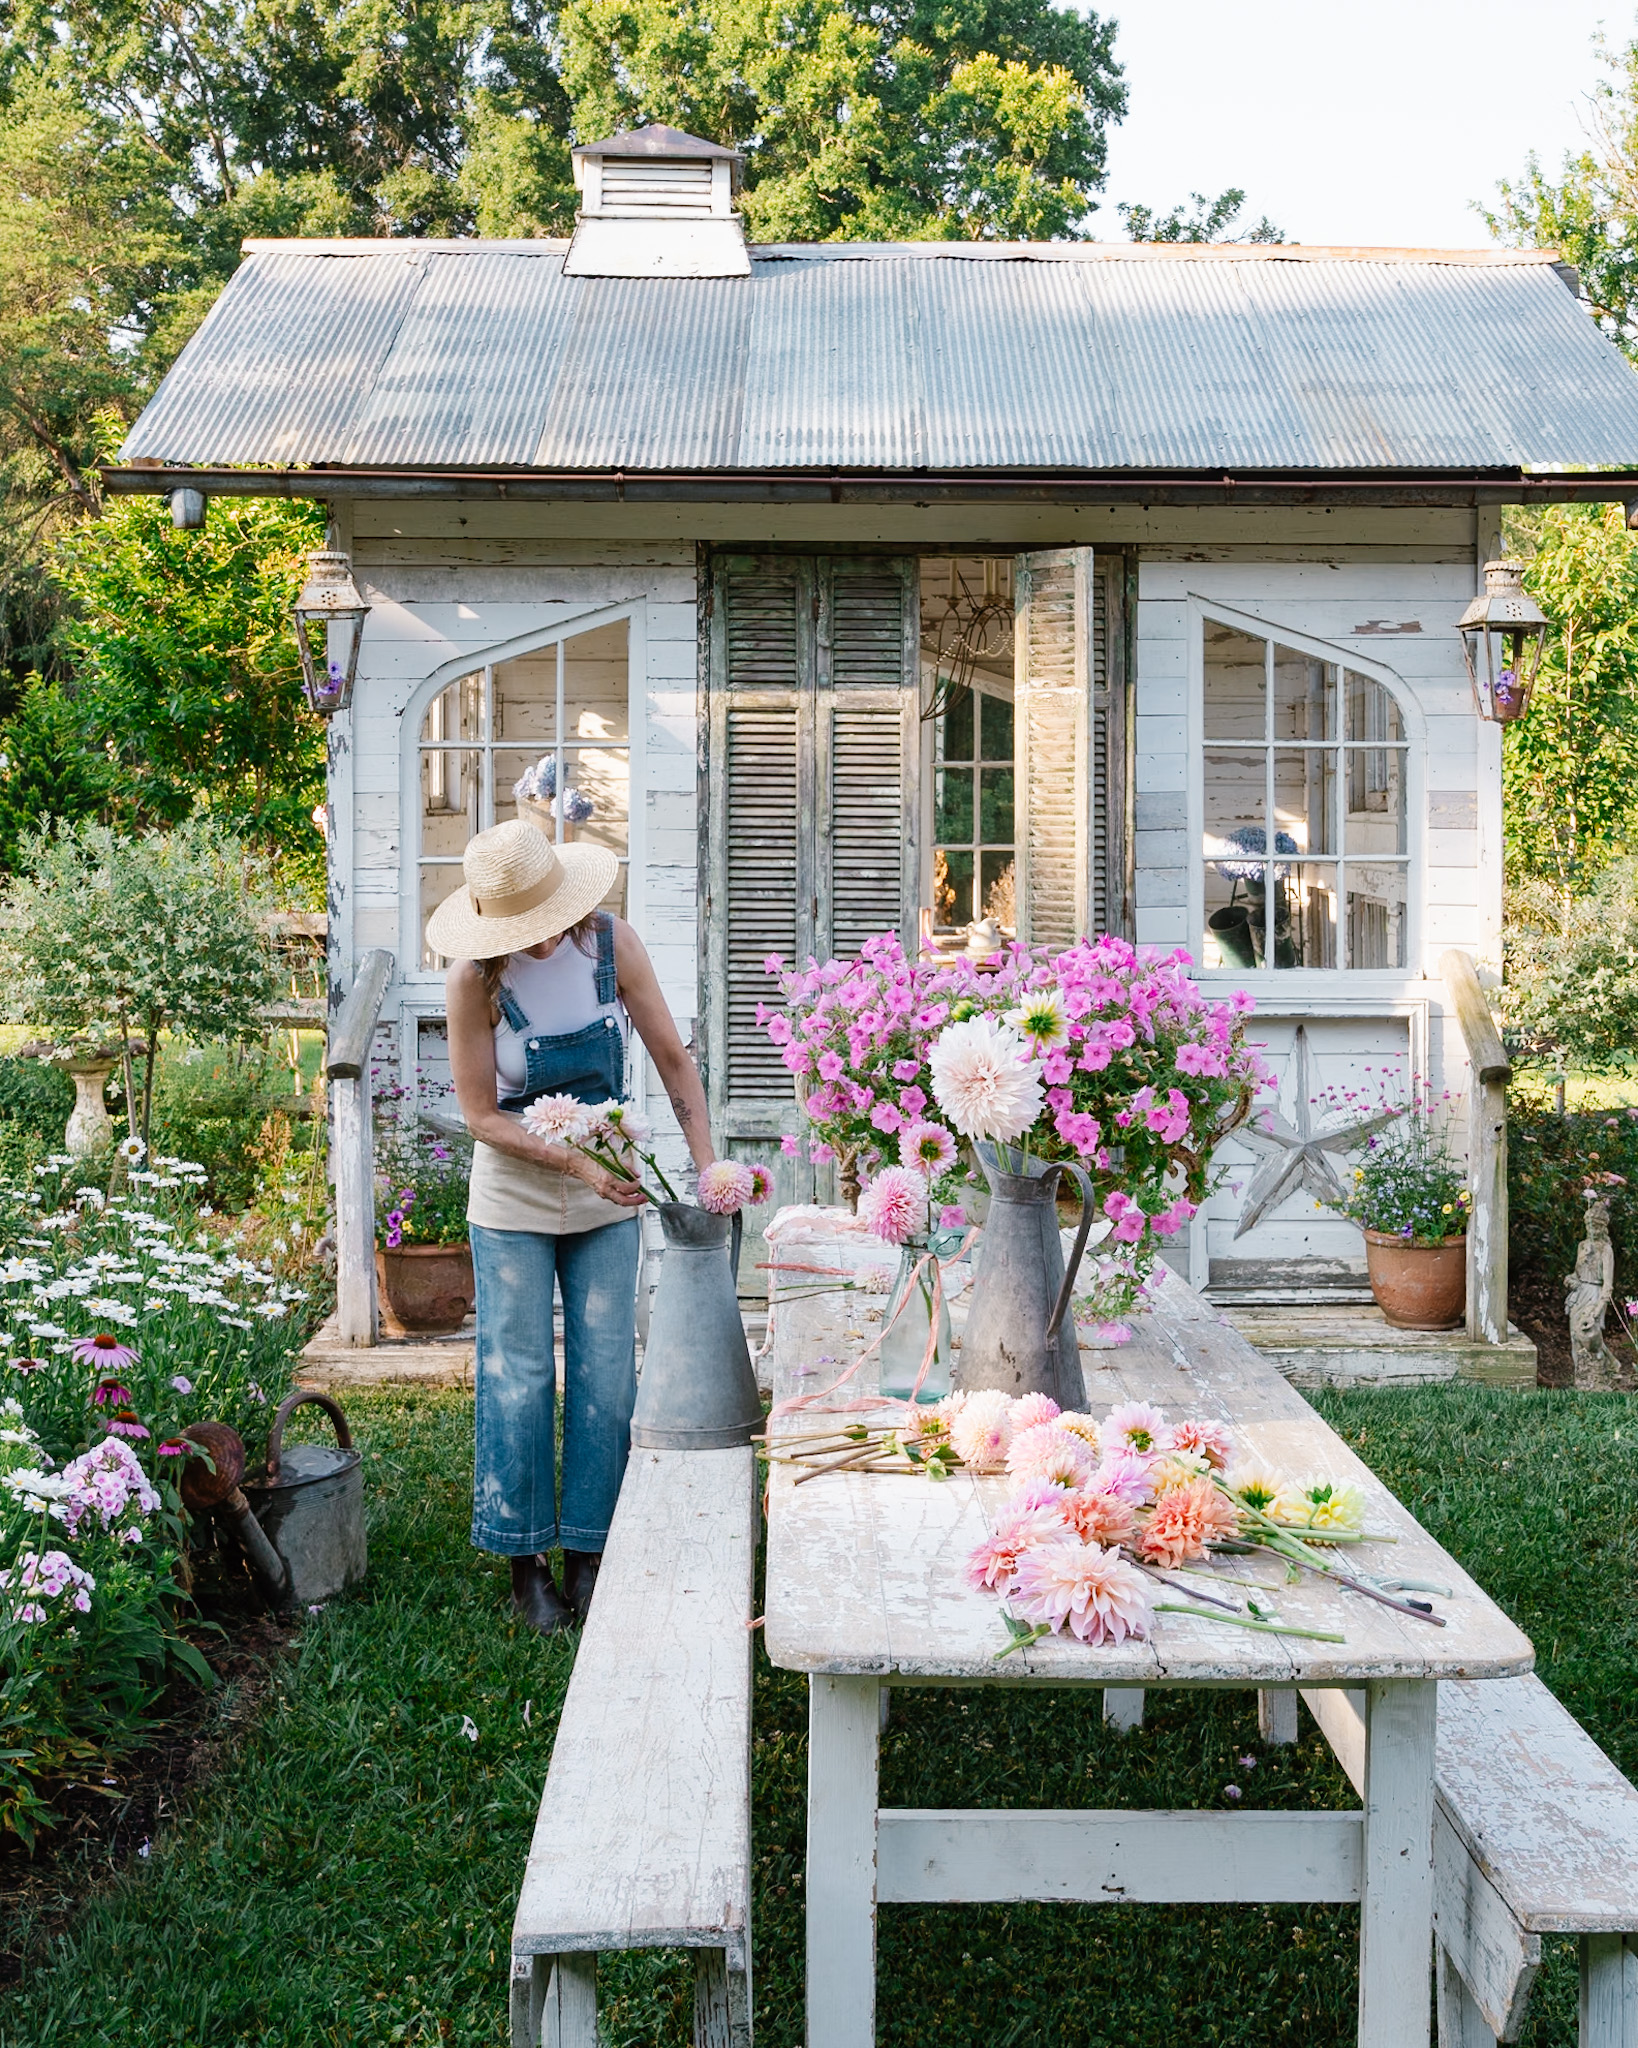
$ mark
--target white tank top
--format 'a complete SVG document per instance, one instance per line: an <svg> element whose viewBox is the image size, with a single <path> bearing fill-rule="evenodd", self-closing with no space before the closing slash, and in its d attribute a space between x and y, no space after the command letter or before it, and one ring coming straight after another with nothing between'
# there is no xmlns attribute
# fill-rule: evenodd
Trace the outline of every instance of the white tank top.
<svg viewBox="0 0 1638 2048"><path fill-rule="evenodd" d="M528 1018L530 1029L544 1037L569 1035L599 1021L606 1009L597 999L595 950L589 954L565 934L546 957L515 953L507 962L503 981ZM497 1101L520 1093L527 1083L524 1035L513 1031L502 1016L494 1028ZM624 1007L615 1005L615 1013L625 1033Z"/></svg>

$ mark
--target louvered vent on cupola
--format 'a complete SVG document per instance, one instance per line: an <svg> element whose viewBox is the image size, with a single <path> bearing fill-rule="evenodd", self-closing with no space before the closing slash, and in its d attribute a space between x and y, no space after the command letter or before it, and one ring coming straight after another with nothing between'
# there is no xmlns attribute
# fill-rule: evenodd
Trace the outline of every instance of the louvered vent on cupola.
<svg viewBox="0 0 1638 2048"><path fill-rule="evenodd" d="M682 277L747 276L750 268L742 224L732 207L742 160L739 152L658 124L573 149L574 177L583 197L574 239L565 262L565 276Z"/></svg>

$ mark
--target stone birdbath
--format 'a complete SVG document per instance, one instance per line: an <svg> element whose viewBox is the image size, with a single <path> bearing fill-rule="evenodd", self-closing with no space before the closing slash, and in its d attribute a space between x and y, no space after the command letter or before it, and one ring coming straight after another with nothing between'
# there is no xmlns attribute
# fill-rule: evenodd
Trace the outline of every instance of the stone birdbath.
<svg viewBox="0 0 1638 2048"><path fill-rule="evenodd" d="M65 1042L33 1041L19 1048L18 1057L38 1059L65 1072L75 1084L76 1100L65 1129L65 1151L75 1158L90 1158L109 1151L115 1142L115 1125L106 1108L104 1093L108 1076L122 1062L123 1050L119 1043L97 1043L86 1039ZM133 1044L133 1056L146 1049Z"/></svg>

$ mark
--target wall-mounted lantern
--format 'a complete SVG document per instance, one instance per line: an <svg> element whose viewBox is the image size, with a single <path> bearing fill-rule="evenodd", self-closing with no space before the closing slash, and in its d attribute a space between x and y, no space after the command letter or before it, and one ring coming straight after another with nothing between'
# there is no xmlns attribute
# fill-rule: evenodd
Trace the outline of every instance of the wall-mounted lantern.
<svg viewBox="0 0 1638 2048"><path fill-rule="evenodd" d="M361 646L363 623L370 609L353 581L349 557L345 553L325 550L310 555L307 580L294 608L294 625L307 700L314 711L326 718L350 706Z"/></svg>
<svg viewBox="0 0 1638 2048"><path fill-rule="evenodd" d="M1522 566L1515 562L1494 560L1485 564L1485 593L1474 598L1458 624L1477 710L1483 719L1510 724L1524 715L1539 665L1549 622L1522 586Z"/></svg>

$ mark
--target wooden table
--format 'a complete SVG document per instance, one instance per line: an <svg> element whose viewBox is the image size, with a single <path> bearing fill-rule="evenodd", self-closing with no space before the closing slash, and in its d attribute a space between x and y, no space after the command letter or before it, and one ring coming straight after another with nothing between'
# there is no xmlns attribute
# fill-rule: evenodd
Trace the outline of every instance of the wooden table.
<svg viewBox="0 0 1638 2048"><path fill-rule="evenodd" d="M1127 1349L1082 1353L1094 1415L1127 1398L1150 1398L1170 1413L1228 1420L1240 1448L1293 1477L1319 1472L1359 1481L1370 1499L1366 1526L1396 1534L1396 1548L1371 1547L1365 1569L1454 1587L1454 1598L1434 1600L1449 1624L1441 1630L1306 1576L1291 1587L1266 1557L1218 1566L1269 1586L1284 1620L1346 1632L1345 1645L1262 1635L1171 1614L1158 1617L1152 1641L1095 1649L1059 1636L996 1662L1007 1639L997 1597L966 1587L962 1568L1012 1483L962 1474L941 1485L899 1475L834 1475L797 1486L788 1464L772 1468L766 1594L766 1646L774 1664L810 1674L810 1731L807 1869L807 2040L810 2048L867 2048L874 2041L875 1914L878 1903L1077 1902L1357 1902L1361 1905L1360 2048L1426 2048L1433 1902L1431 1848L1437 1680L1509 1676L1532 1668L1532 1646L1280 1376L1183 1284L1167 1283ZM900 1810L878 1807L878 1738L884 1685L1362 1689L1366 1700L1364 1806L1351 1812L1201 1812Z"/></svg>

